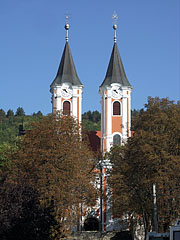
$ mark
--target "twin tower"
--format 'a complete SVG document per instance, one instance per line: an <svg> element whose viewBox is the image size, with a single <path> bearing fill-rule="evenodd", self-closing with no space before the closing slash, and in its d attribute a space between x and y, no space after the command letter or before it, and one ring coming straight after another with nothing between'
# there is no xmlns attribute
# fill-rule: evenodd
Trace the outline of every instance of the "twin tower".
<svg viewBox="0 0 180 240"><path fill-rule="evenodd" d="M113 25L114 33L114 43L113 48L105 78L99 88L99 92L101 96L101 149L103 153L108 152L113 145L120 145L124 142L126 142L127 138L131 136L131 95L132 87L129 82L126 76L122 62L117 45L116 40L116 33L117 25L115 24ZM54 114L57 111L61 111L67 115L71 115L77 119L80 123L82 120L82 101L83 85L78 77L73 60L68 41L69 24L65 24L66 34L66 41L65 46L60 63L57 74L54 80L50 86L50 91L52 95L52 110Z"/></svg>

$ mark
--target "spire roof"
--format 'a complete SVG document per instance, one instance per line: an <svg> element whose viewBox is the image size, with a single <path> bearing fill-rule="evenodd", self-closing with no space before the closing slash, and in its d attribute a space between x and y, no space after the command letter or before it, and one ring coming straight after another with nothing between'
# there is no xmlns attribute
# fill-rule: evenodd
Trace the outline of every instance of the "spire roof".
<svg viewBox="0 0 180 240"><path fill-rule="evenodd" d="M65 26L66 32L66 42L62 56L58 70L57 74L54 80L50 86L51 88L62 84L65 83L70 83L75 86L82 86L82 84L78 77L73 60L70 48L68 42L68 35L69 25L67 22Z"/></svg>
<svg viewBox="0 0 180 240"><path fill-rule="evenodd" d="M126 75L122 62L119 52L116 42L115 40L110 60L107 71L105 78L103 82L100 87L103 87L107 85L109 86L110 85L113 83L118 83L122 85L120 86L124 86L131 87L131 86L126 76Z"/></svg>

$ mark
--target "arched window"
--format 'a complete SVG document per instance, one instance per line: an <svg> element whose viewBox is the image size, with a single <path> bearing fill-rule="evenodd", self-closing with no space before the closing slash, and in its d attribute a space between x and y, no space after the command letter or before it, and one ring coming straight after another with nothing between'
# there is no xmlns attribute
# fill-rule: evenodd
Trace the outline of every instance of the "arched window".
<svg viewBox="0 0 180 240"><path fill-rule="evenodd" d="M119 101L115 101L113 104L113 115L121 115L121 105Z"/></svg>
<svg viewBox="0 0 180 240"><path fill-rule="evenodd" d="M113 137L113 145L121 145L121 136L119 134L115 134Z"/></svg>
<svg viewBox="0 0 180 240"><path fill-rule="evenodd" d="M70 102L68 101L64 101L63 104L63 114L66 115L70 115Z"/></svg>

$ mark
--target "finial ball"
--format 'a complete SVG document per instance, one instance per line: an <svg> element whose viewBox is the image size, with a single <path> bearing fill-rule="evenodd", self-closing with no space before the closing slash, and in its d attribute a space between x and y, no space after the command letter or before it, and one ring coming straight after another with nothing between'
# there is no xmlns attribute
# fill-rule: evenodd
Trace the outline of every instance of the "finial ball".
<svg viewBox="0 0 180 240"><path fill-rule="evenodd" d="M69 30L69 26L70 27L68 23L65 24L65 29L68 30Z"/></svg>
<svg viewBox="0 0 180 240"><path fill-rule="evenodd" d="M114 31L115 30L117 29L117 25L115 23L113 26Z"/></svg>

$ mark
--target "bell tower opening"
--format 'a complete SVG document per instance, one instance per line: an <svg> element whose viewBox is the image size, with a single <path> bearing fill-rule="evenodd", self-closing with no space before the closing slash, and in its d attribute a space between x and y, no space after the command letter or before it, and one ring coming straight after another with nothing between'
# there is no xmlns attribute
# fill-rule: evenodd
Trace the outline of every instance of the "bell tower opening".
<svg viewBox="0 0 180 240"><path fill-rule="evenodd" d="M121 145L121 136L119 134L115 134L113 137L113 146L117 145Z"/></svg>
<svg viewBox="0 0 180 240"><path fill-rule="evenodd" d="M121 107L120 102L116 101L113 103L113 115L121 115Z"/></svg>
<svg viewBox="0 0 180 240"><path fill-rule="evenodd" d="M70 115L70 102L68 101L64 101L63 104L63 114L66 115Z"/></svg>
<svg viewBox="0 0 180 240"><path fill-rule="evenodd" d="M97 218L93 217L90 217L86 219L84 223L84 230L87 231L99 231L99 222Z"/></svg>
<svg viewBox="0 0 180 240"><path fill-rule="evenodd" d="M66 41L63 53L60 62L58 70L55 78L50 86L50 91L52 94L52 110L54 115L58 111L62 112L62 114L67 115L71 115L76 118L79 123L81 123L82 119L82 98L83 86L77 74L75 66L71 52L69 44L69 30L70 26L68 22L67 21L65 25L66 35Z"/></svg>

